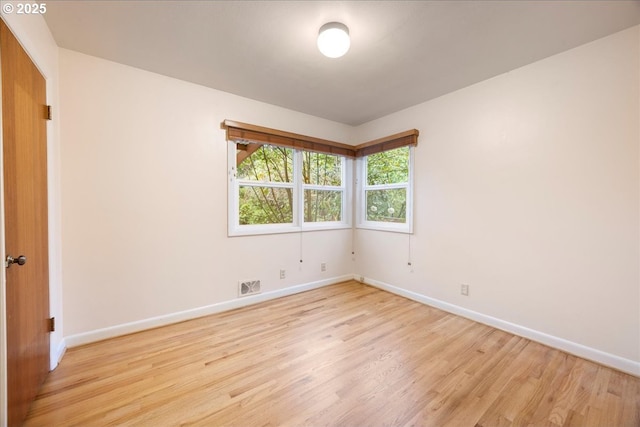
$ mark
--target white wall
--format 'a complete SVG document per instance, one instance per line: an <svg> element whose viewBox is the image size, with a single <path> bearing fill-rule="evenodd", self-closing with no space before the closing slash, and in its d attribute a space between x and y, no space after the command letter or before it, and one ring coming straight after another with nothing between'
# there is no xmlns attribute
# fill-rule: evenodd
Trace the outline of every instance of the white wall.
<svg viewBox="0 0 640 427"><path fill-rule="evenodd" d="M3 17L47 79L47 101L54 106L54 120L48 124L51 312L58 320L58 329L51 337L53 368L63 348L63 337L235 299L237 279L262 278L265 292L356 273L405 291L531 329L635 362L640 362L640 310L639 43L638 26L354 129L328 121L57 48L42 17L9 15ZM357 265L351 265L351 232L345 230L287 235L226 238L226 144L218 123L227 118L340 141L360 142L412 128L421 130L416 162L416 219L414 236L359 230L355 234ZM0 276L0 409L6 408L4 275ZM470 284L470 297L459 296L459 283ZM277 278L280 267L289 272L286 280ZM58 103L58 56L60 52L60 99ZM319 262L328 262L328 272L320 273ZM0 410L0 425L6 423L6 410ZM62 184L62 242L60 190ZM299 263L301 246L304 262ZM64 278L64 319L62 307Z"/></svg>
<svg viewBox="0 0 640 427"><path fill-rule="evenodd" d="M62 322L62 297L60 251L61 240L60 227L59 136L59 121L56 116L58 111L58 49L43 18L38 15L3 15L3 19L46 79L48 103L53 106L53 120L47 123L48 156L49 214L49 244L50 314L57 319L57 330L50 335L51 347L51 369L55 367L64 350ZM6 362L5 285L4 268L0 278L0 425L6 425ZM0 234L0 251L3 261L6 256L5 251L4 234ZM4 225L4 217L0 222Z"/></svg>
<svg viewBox="0 0 640 427"><path fill-rule="evenodd" d="M65 337L235 300L238 279L261 278L266 292L357 273L371 280L470 313L546 337L587 349L586 355L606 362L608 356L637 368L640 359L639 220L639 35L636 27L356 128L346 126L66 50L60 50L62 136L62 186ZM226 147L219 123L226 118L341 141L362 142L415 127L422 131L416 157L415 235L356 230L356 265L350 258L352 233L346 230L302 234L303 265L299 264L300 238L299 234L227 238L226 233ZM460 283L470 284L470 297L459 296ZM277 278L280 267L287 269L287 280ZM328 262L329 272L319 272L319 262Z"/></svg>
<svg viewBox="0 0 640 427"><path fill-rule="evenodd" d="M60 49L60 60L62 115L62 164L63 242L65 335L71 336L236 299L238 279L261 279L264 293L297 285L345 276L354 270L350 256L352 232L348 230L227 238L227 145L221 121L229 119L340 141L348 140L352 128L343 125L67 50ZM278 278L281 267L287 271L287 279ZM326 272L320 272L320 262L329 264ZM304 263L299 263L301 247Z"/></svg>
<svg viewBox="0 0 640 427"><path fill-rule="evenodd" d="M415 165L415 235L410 238L413 272L407 265L409 241L408 235L357 230L357 273L405 291L491 317L599 351L630 361L640 375L640 355L639 142L640 138L639 77L639 26L591 43L358 127L355 140L363 141L412 128L421 130ZM470 285L470 296L460 296L460 283Z"/></svg>

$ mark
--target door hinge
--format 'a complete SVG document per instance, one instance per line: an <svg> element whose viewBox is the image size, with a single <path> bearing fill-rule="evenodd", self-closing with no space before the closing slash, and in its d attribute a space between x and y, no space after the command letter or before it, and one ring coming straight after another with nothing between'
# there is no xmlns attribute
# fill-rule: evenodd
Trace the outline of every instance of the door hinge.
<svg viewBox="0 0 640 427"><path fill-rule="evenodd" d="M47 105L46 108L46 120L52 120L52 107L49 105Z"/></svg>
<svg viewBox="0 0 640 427"><path fill-rule="evenodd" d="M55 330L55 317L50 317L52 318L48 319L49 332L54 332Z"/></svg>

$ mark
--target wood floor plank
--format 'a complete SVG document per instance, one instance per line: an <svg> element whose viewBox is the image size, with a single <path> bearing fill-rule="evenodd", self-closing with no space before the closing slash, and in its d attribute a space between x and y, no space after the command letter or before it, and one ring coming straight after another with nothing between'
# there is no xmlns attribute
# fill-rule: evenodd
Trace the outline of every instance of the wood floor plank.
<svg viewBox="0 0 640 427"><path fill-rule="evenodd" d="M70 349L57 369L49 376L32 407L25 426L180 426L362 426L606 426L640 426L640 379L478 323L403 298L354 281L350 281L235 310Z"/></svg>

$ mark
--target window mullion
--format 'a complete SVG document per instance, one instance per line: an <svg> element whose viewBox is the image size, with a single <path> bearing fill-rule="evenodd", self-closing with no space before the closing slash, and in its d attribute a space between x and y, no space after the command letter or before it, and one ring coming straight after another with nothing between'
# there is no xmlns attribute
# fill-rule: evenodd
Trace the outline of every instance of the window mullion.
<svg viewBox="0 0 640 427"><path fill-rule="evenodd" d="M303 184L303 189L306 190L316 190L337 191L343 191L345 187L341 186L327 186L311 184Z"/></svg>
<svg viewBox="0 0 640 427"><path fill-rule="evenodd" d="M257 181L237 180L238 186L249 187L262 187L285 188L294 188L296 184L292 183L286 183L266 181Z"/></svg>
<svg viewBox="0 0 640 427"><path fill-rule="evenodd" d="M340 221L344 223L344 222L348 222L347 219L350 211L347 202L347 196L348 192L346 187L348 182L351 183L350 179L347 183L347 163L345 157L341 157L341 185L342 189L341 200L341 216Z"/></svg>
<svg viewBox="0 0 640 427"><path fill-rule="evenodd" d="M365 185L364 189L367 191L379 190L394 189L408 188L409 187L409 183L405 182L405 183L384 184L370 185Z"/></svg>
<svg viewBox="0 0 640 427"><path fill-rule="evenodd" d="M303 177L302 178L303 170L303 151L295 149L293 158L294 160L294 197L293 201L294 215L294 226L301 227L303 223L304 213L304 200Z"/></svg>

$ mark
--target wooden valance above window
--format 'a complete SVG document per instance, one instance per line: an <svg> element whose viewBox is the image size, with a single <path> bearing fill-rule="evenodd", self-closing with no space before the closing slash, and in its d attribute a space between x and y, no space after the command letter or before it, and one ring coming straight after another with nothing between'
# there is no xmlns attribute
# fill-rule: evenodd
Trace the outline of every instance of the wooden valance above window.
<svg viewBox="0 0 640 427"><path fill-rule="evenodd" d="M259 126L229 120L225 120L222 124L222 128L226 129L227 140L238 143L239 148L248 144L265 144L288 147L350 157L360 157L405 146L417 145L418 130L414 129L354 146L332 141Z"/></svg>
<svg viewBox="0 0 640 427"><path fill-rule="evenodd" d="M281 146L326 153L351 157L355 157L356 154L355 147L349 145L327 140L254 125L227 120L225 120L221 126L226 129L227 135L227 140L236 142L240 144L254 143Z"/></svg>
<svg viewBox="0 0 640 427"><path fill-rule="evenodd" d="M387 151L406 146L417 146L417 140L419 135L419 131L415 129L407 131L381 138L364 143L356 146L356 157L360 157Z"/></svg>

